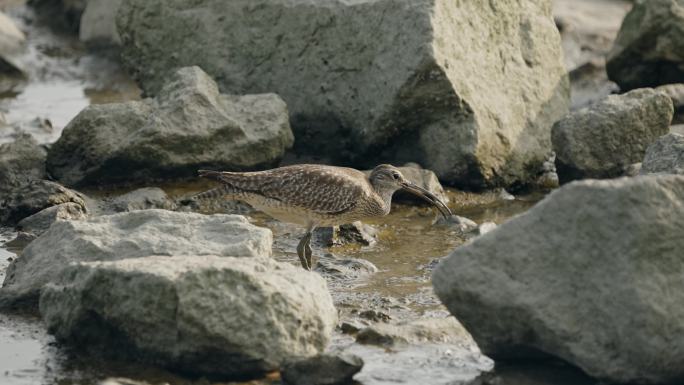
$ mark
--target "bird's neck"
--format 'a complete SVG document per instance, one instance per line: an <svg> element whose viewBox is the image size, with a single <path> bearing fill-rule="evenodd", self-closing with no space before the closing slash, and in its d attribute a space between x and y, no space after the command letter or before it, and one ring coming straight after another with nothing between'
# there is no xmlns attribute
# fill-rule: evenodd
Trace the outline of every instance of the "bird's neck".
<svg viewBox="0 0 684 385"><path fill-rule="evenodd" d="M397 190L389 189L374 189L376 194L379 199L383 211L385 215L389 213L391 208L391 203L393 194Z"/></svg>

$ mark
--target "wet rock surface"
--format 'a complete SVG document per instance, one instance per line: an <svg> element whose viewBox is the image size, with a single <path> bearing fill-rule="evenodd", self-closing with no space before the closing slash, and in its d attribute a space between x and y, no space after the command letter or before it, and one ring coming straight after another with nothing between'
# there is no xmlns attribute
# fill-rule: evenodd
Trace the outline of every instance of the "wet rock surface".
<svg viewBox="0 0 684 385"><path fill-rule="evenodd" d="M14 141L10 143L0 144L0 201L14 189L25 185L32 181L46 178L45 161L47 155L47 151L37 143L30 134L23 134Z"/></svg>
<svg viewBox="0 0 684 385"><path fill-rule="evenodd" d="M123 357L149 360L177 370L199 374L225 376L253 376L276 369L286 360L294 356L310 356L321 352L327 344L337 319L337 314L323 279L319 276L288 264L279 263L269 259L201 256L149 257L106 262L91 262L74 264L63 270L58 279L43 290L40 301L40 311L49 330L60 340L82 346L97 347L97 351L119 352Z"/></svg>
<svg viewBox="0 0 684 385"><path fill-rule="evenodd" d="M129 258L139 258L154 255L178 256L189 255L213 255L239 257L271 257L272 236L270 230L250 225L244 217L231 215L214 215L210 216L188 213L178 213L162 210L144 210L135 212L96 217L81 221L57 221L40 237L29 245L9 267L0 294L0 305L11 306L27 305L32 306L43 286L54 279L70 262L89 261L108 261Z"/></svg>
<svg viewBox="0 0 684 385"><path fill-rule="evenodd" d="M420 320L399 322L395 324L377 323L362 329L356 334L356 341L363 344L383 346L390 347L398 345L416 344L428 342L447 343L459 344L460 343L476 346L470 335L460 323L453 317L446 318L435 318Z"/></svg>
<svg viewBox="0 0 684 385"><path fill-rule="evenodd" d="M621 95L611 95L600 102L573 112L554 124L552 135L553 148L557 155L556 164L561 182L585 178L609 178L623 175L625 168L632 164L642 160L648 146L661 136L668 132L673 113L672 102L668 96L652 89L640 89Z"/></svg>
<svg viewBox="0 0 684 385"><path fill-rule="evenodd" d="M415 160L449 183L476 186L529 181L550 150L549 126L566 112L569 104L568 82L561 58L560 40L547 3L534 1L490 4L486 2L397 1L381 0L363 2L257 1L251 0L233 1L205 0L189 5L183 0L165 1L136 0L123 2L116 22L124 44L123 58L148 93L157 95L167 77L180 65L196 64L207 70L227 93L277 92L287 103L297 140L295 150L370 165L382 161L397 163Z"/></svg>
<svg viewBox="0 0 684 385"><path fill-rule="evenodd" d="M73 203L80 206L81 211L87 214L88 210L84 195L74 190L69 189L57 183L45 180L35 180L14 190L6 196L4 200L0 198L0 224L13 225L23 219L50 207L67 203Z"/></svg>
<svg viewBox="0 0 684 385"><path fill-rule="evenodd" d="M364 364L363 360L359 357L354 355L334 355L324 354L307 359L286 364L281 370L281 375L285 384L298 385L343 385L351 383L353 376L361 370Z"/></svg>
<svg viewBox="0 0 684 385"><path fill-rule="evenodd" d="M141 181L195 176L198 168L243 169L272 166L281 158L286 148L292 145L293 139L288 120L287 108L282 100L274 94L234 96L219 93L216 83L197 67L186 67L174 73L156 98L117 104L91 105L81 112L68 124L59 140L49 149L47 161L48 170L57 179L68 185Z"/></svg>
<svg viewBox="0 0 684 385"><path fill-rule="evenodd" d="M497 358L521 358L552 355L578 366L592 376L617 383L669 383L682 376L680 349L675 348L684 338L682 316L675 304L679 302L682 241L681 233L684 228L684 176L642 176L608 181L587 181L571 183L552 194L528 212L500 226L495 230L457 249L437 267L433 275L433 284L437 295L470 332L484 353Z"/></svg>
<svg viewBox="0 0 684 385"><path fill-rule="evenodd" d="M607 69L609 77L613 80L624 90L628 90L644 87L653 87L664 84L675 83L684 82L684 30L681 26L684 22L684 0L650 0L636 2L633 8L625 18L613 47L608 56Z"/></svg>
<svg viewBox="0 0 684 385"><path fill-rule="evenodd" d="M651 145L648 149L640 170L640 174L652 174L656 173L673 174L677 174L684 175L684 134L670 133L659 138L656 142Z"/></svg>

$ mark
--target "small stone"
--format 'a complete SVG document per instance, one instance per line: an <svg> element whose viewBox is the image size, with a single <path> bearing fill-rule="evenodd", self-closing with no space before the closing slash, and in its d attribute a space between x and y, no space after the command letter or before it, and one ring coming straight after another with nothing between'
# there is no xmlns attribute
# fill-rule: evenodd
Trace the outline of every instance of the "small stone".
<svg viewBox="0 0 684 385"><path fill-rule="evenodd" d="M328 253L318 260L315 266L315 270L320 273L343 279L351 279L369 275L376 273L379 269L372 263L364 259L356 258L340 258Z"/></svg>
<svg viewBox="0 0 684 385"><path fill-rule="evenodd" d="M370 309L372 310L366 310L359 313L359 316L368 320L375 322L388 322L392 319L391 316L383 312L378 311L374 310Z"/></svg>
<svg viewBox="0 0 684 385"><path fill-rule="evenodd" d="M445 225L453 228L457 230L462 233L466 233L478 228L477 223L467 218L456 215L453 215L448 218L444 218L443 216L439 216L435 221L434 224L439 225Z"/></svg>
<svg viewBox="0 0 684 385"><path fill-rule="evenodd" d="M478 235L482 235L487 233L497 228L497 224L493 222L484 222L478 226L477 231Z"/></svg>
<svg viewBox="0 0 684 385"><path fill-rule="evenodd" d="M286 364L281 370L281 374L282 378L286 384L297 385L342 385L350 383L353 377L356 373L360 372L363 367L364 363L362 359L356 355L350 354L333 355L329 354L320 355Z"/></svg>

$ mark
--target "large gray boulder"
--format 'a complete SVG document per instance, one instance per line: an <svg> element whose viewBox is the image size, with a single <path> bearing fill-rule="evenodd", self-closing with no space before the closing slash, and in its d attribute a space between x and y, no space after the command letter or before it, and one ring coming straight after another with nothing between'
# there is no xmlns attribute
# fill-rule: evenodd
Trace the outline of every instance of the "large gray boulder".
<svg viewBox="0 0 684 385"><path fill-rule="evenodd" d="M673 113L672 100L666 95L652 89L639 89L620 95L611 95L599 102L571 113L555 123L552 133L553 148L556 154L557 171L561 182L585 178L609 178L623 175L625 168L642 160L648 146L661 136L669 132L669 128Z"/></svg>
<svg viewBox="0 0 684 385"><path fill-rule="evenodd" d="M664 84L684 82L684 0L638 0L625 18L613 47L608 56L607 69L610 79L614 81L624 90L645 87L653 87Z"/></svg>
<svg viewBox="0 0 684 385"><path fill-rule="evenodd" d="M45 232L54 222L65 220L82 220L87 219L88 214L80 204L72 202L68 202L46 208L37 213L23 219L17 223L17 227L23 232L30 233L36 236Z"/></svg>
<svg viewBox="0 0 684 385"><path fill-rule="evenodd" d="M195 176L198 168L213 168L242 170L275 165L293 142L286 105L278 96L274 94L234 96L219 93L216 83L197 67L187 67L168 75L168 81L156 98L115 104L91 105L79 113L65 128L60 139L49 149L47 161L48 170L57 179L68 185L126 182L130 181Z"/></svg>
<svg viewBox="0 0 684 385"><path fill-rule="evenodd" d="M271 257L272 235L270 230L252 225L243 216L229 215L205 215L190 213L180 213L163 210L143 210L132 212L91 218L83 221L57 221L41 236L26 247L20 256L9 265L0 294L0 305L34 304L42 287L56 277L70 262L89 261L108 261L157 255L175 256L192 255L198 256L209 255L240 257Z"/></svg>
<svg viewBox="0 0 684 385"><path fill-rule="evenodd" d="M540 353L558 357L580 367L589 375L617 383L675 383L684 376L684 349L684 309L680 305L684 300L684 281L681 273L684 269L684 176L642 176L606 181L593 180L571 183L554 192L529 211L458 248L438 266L433 275L435 293L472 335L484 353L495 358L513 358L538 357Z"/></svg>
<svg viewBox="0 0 684 385"><path fill-rule="evenodd" d="M675 133L671 133L661 137L648 148L640 170L641 174L663 173L668 174L677 174L684 175L684 135Z"/></svg>
<svg viewBox="0 0 684 385"><path fill-rule="evenodd" d="M257 376L276 369L283 363L295 357L313 356L324 351L337 320L337 313L324 279L318 275L292 265L271 260L211 256L153 257L107 262L76 263L63 270L55 283L47 286L40 297L40 312L48 328L58 339L81 347L89 346L100 352L104 350L120 354L125 358L149 361L181 371L204 375L232 377Z"/></svg>
<svg viewBox="0 0 684 385"><path fill-rule="evenodd" d="M275 92L287 102L297 139L296 152L326 156L363 166L374 165L380 161L395 163L415 161L430 169L446 182L474 186L530 181L550 151L549 127L569 109L568 82L562 59L559 37L548 0L499 1L403 0L340 1L334 0L202 0L189 3L184 0L124 0L117 17L118 30L123 42L123 58L145 91L157 95L167 77L180 66L199 65L215 78L224 92L236 93Z"/></svg>
<svg viewBox="0 0 684 385"><path fill-rule="evenodd" d="M0 144L0 202L14 189L29 183L30 181L43 179L46 177L45 164L47 151L40 146L30 134L23 134L14 141L10 143Z"/></svg>

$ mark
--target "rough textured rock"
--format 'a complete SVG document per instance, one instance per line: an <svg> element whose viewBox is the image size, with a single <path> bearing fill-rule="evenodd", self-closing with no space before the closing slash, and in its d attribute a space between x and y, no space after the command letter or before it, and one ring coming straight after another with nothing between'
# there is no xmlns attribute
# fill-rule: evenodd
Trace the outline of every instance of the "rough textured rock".
<svg viewBox="0 0 684 385"><path fill-rule="evenodd" d="M365 276L371 275L377 272L378 268L371 262L367 260L358 258L339 258L332 254L327 253L315 263L315 271L331 279L349 280Z"/></svg>
<svg viewBox="0 0 684 385"><path fill-rule="evenodd" d="M680 124L684 123L684 83L680 83L676 84L670 84L657 87L658 88L655 89L668 95L672 100L674 108L674 115L673 119L672 124Z"/></svg>
<svg viewBox="0 0 684 385"><path fill-rule="evenodd" d="M453 317L439 318L424 319L415 321L403 322L396 324L377 323L359 331L356 338L358 343L385 346L393 346L403 344L415 343L415 344L431 342L454 344L468 342L474 344L470 335L460 323Z"/></svg>
<svg viewBox="0 0 684 385"><path fill-rule="evenodd" d="M83 220L87 218L87 214L82 205L73 202L69 202L50 207L23 219L17 224L18 227L21 231L28 232L38 235L44 233L51 225L57 221L66 220Z"/></svg>
<svg viewBox="0 0 684 385"><path fill-rule="evenodd" d="M649 147L641 167L640 174L660 173L671 174L679 174L684 175L684 135L673 133L661 137Z"/></svg>
<svg viewBox="0 0 684 385"><path fill-rule="evenodd" d="M677 124L679 125L674 125L670 127L670 132L679 134L684 135L684 124Z"/></svg>
<svg viewBox="0 0 684 385"><path fill-rule="evenodd" d="M381 161L395 163L415 161L436 172L442 181L474 186L528 181L550 151L549 131L552 123L567 112L569 101L567 76L563 64L559 36L547 1L458 2L443 0L371 0L367 1L251 0L230 1L204 0L189 3L184 0L124 0L116 21L123 41L123 59L147 92L157 94L166 78L179 66L197 64L217 79L222 90L232 93L275 92L286 100L297 139L296 152L327 156L368 167Z"/></svg>
<svg viewBox="0 0 684 385"><path fill-rule="evenodd" d="M24 185L33 180L38 180L46 178L45 166L46 150L37 143L30 134L24 134L11 143L0 144L0 202L11 190Z"/></svg>
<svg viewBox="0 0 684 385"><path fill-rule="evenodd" d="M353 376L363 368L364 362L360 357L349 354L334 355L328 354L324 354L287 364L281 369L281 374L282 378L286 384L295 385L343 385L351 383Z"/></svg>
<svg viewBox="0 0 684 385"><path fill-rule="evenodd" d="M0 294L0 305L11 305L24 301L30 303L36 299L41 288L57 276L61 270L71 262L86 261L106 261L144 257L152 255L180 256L187 255L212 255L242 257L267 257L271 256L272 235L269 230L251 225L244 217L232 215L205 215L189 213L179 213L162 210L143 210L93 218L83 221L58 221L44 234L29 245L9 267Z"/></svg>
<svg viewBox="0 0 684 385"><path fill-rule="evenodd" d="M92 346L94 350L116 352L128 359L148 360L181 371L218 376L256 376L276 369L287 360L320 354L326 346L338 317L323 277L289 264L279 263L269 259L208 256L168 257L154 256L108 262L85 262L73 264L64 269L57 281L44 289L40 299L40 312L49 330L59 339L80 346Z"/></svg>
<svg viewBox="0 0 684 385"><path fill-rule="evenodd" d="M278 162L286 149L292 145L293 139L288 120L287 107L278 96L272 94L237 96L220 94L215 82L197 67L187 67L176 71L156 98L115 104L91 105L77 115L65 128L60 139L49 149L47 162L48 170L55 178L69 185L117 182L195 176L197 168L214 168L240 170L271 166Z"/></svg>
<svg viewBox="0 0 684 385"><path fill-rule="evenodd" d="M606 181L586 181L571 183L554 192L533 208L456 250L438 266L433 275L433 284L438 297L469 331L484 353L494 358L537 356L542 353L553 355L580 367L588 374L615 383L676 383L684 374L684 351L678 348L684 343L684 310L680 306L684 289L682 251L684 247L684 176L644 176Z"/></svg>
<svg viewBox="0 0 684 385"><path fill-rule="evenodd" d="M80 20L79 39L83 42L92 47L107 47L120 45L121 41L117 31L115 22L116 14L121 3L121 0L88 0L86 7Z"/></svg>
<svg viewBox="0 0 684 385"><path fill-rule="evenodd" d="M14 225L23 219L49 207L66 203L74 203L80 206L83 212L88 212L84 195L74 190L69 189L57 183L45 180L35 180L16 189L6 196L4 200L0 199L0 223L8 225Z"/></svg>
<svg viewBox="0 0 684 385"><path fill-rule="evenodd" d="M643 87L653 87L664 84L684 82L684 26L684 0L641 0L636 2L624 20L614 45L608 56L607 67L609 78L617 83L623 90L627 90Z"/></svg>
<svg viewBox="0 0 684 385"><path fill-rule="evenodd" d="M584 178L609 178L623 175L625 168L634 163L641 161L648 146L661 136L668 132L673 113L672 101L665 94L651 89L639 89L620 95L611 95L602 101L569 114L554 125L552 132L553 146L557 156L556 161L557 169L561 182Z"/></svg>

